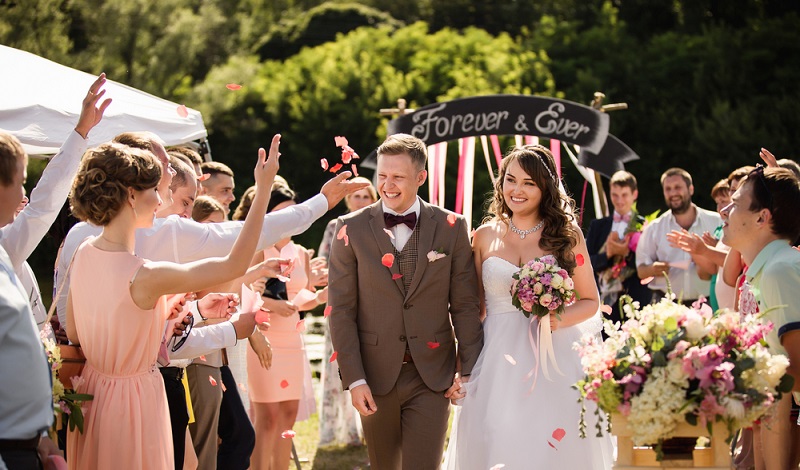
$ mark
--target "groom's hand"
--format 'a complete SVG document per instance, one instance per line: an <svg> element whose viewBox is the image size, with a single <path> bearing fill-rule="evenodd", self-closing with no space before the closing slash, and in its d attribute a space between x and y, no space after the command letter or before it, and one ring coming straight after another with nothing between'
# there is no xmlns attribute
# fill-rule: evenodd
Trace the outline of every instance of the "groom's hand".
<svg viewBox="0 0 800 470"><path fill-rule="evenodd" d="M458 374L456 374L453 384L444 394L445 398L449 399L453 405L461 405L463 399L466 395L466 390L462 389L462 384L469 381L469 376L463 376L463 377Z"/></svg>
<svg viewBox="0 0 800 470"><path fill-rule="evenodd" d="M375 403L370 389L368 385L365 384L359 385L350 390L353 405L362 416L369 416L373 414L377 411L377 407Z"/></svg>

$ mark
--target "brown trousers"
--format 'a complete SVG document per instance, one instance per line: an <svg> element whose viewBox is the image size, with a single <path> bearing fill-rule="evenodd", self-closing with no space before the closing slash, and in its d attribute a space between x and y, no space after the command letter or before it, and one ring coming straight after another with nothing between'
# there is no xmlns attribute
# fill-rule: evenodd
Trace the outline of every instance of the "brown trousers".
<svg viewBox="0 0 800 470"><path fill-rule="evenodd" d="M374 397L378 411L371 416L361 417L370 460L371 468L377 470L435 470L440 469L449 415L449 400L444 397L444 391L433 391L425 385L413 363L408 363L403 365L395 387L388 394Z"/></svg>

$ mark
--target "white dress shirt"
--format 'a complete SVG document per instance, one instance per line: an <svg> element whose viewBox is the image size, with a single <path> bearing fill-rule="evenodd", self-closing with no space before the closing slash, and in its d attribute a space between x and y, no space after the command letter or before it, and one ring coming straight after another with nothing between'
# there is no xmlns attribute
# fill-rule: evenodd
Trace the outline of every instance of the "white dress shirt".
<svg viewBox="0 0 800 470"><path fill-rule="evenodd" d="M683 230L670 210L663 214L645 228L639 241L636 252L636 266L651 265L658 261L674 264L681 264L688 265L688 269L684 269L671 265L668 273L671 287L673 292L679 299L690 300L709 295L710 289L710 282L701 280L697 274L697 267L691 260L690 254L678 248L673 248L666 239L666 235L674 230ZM697 216L688 231L702 236L705 231L712 233L721 223L721 219L718 213L710 211L694 206L697 212ZM652 290L666 291L666 279L662 276L657 276L647 286Z"/></svg>
<svg viewBox="0 0 800 470"><path fill-rule="evenodd" d="M391 240L391 242L397 251L401 251L410 238L413 232L414 231L404 224L398 224L389 229L394 236ZM407 215L413 212L417 215L417 220L419 223L419 217L421 209L421 205L418 196L417 198L410 208L402 213L399 213L387 207L383 201L381 202L384 213L386 213L401 216ZM358 386L367 384L366 380L361 379L352 383L348 389L351 390Z"/></svg>
<svg viewBox="0 0 800 470"><path fill-rule="evenodd" d="M0 245L0 359L0 376L2 380L0 387L0 439L31 439L51 425L54 417L50 371L43 347L31 312L29 303L18 278L14 272L10 258Z"/></svg>
<svg viewBox="0 0 800 470"><path fill-rule="evenodd" d="M229 253L244 223L233 221L215 224L203 224L176 216L156 219L152 228L136 230L136 254L150 261L166 261L185 263L210 257L224 256ZM267 214L264 218L261 237L257 249L262 249L284 238L301 233L328 210L328 200L320 194L300 204ZM57 300L58 315L62 325L66 325L66 306L69 278L61 279L58 273L65 273L76 250L86 238L99 235L103 228L80 222L72 228L66 238L57 270L57 283L66 283ZM206 326L191 334L177 352L169 351L170 358L175 359L200 356L191 356L180 351L184 349L206 351L230 346L231 336L236 344L234 326L228 321L219 324Z"/></svg>
<svg viewBox="0 0 800 470"><path fill-rule="evenodd" d="M67 138L59 151L46 166L38 183L31 193L29 203L12 223L0 228L0 243L7 253L18 276L22 277L21 267L43 238L55 220L67 198L82 157L87 147L87 142L74 129Z"/></svg>

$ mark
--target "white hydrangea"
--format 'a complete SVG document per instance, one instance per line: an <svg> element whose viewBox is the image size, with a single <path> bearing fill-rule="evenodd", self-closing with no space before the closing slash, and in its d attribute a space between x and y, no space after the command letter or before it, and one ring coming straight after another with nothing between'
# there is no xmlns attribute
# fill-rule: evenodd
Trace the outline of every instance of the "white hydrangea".
<svg viewBox="0 0 800 470"><path fill-rule="evenodd" d="M689 408L680 409L685 405L685 392L681 386L673 382L668 378L666 368L654 368L645 383L640 394L632 399L630 413L628 417L628 424L631 428L635 445L647 445L656 443L659 439L671 437L676 427L683 419L684 414L693 410Z"/></svg>

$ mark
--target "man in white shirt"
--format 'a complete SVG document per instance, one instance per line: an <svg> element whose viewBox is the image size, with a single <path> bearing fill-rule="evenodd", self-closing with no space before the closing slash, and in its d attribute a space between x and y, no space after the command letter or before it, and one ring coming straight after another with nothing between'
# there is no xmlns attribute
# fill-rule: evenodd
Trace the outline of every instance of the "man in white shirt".
<svg viewBox="0 0 800 470"><path fill-rule="evenodd" d="M637 271L640 279L654 278L648 285L653 292L655 302L662 297L667 288L667 277L673 293L685 303L689 303L703 296L708 297L710 285L710 274L698 270L694 255L671 245L666 235L675 230L683 230L702 236L704 232L712 232L722 223L719 214L701 208L692 203L691 198L694 192L691 174L680 168L671 168L661 175L661 184L666 204L670 209L646 227L643 232L636 250Z"/></svg>

